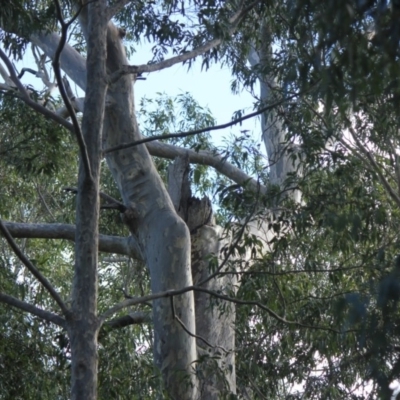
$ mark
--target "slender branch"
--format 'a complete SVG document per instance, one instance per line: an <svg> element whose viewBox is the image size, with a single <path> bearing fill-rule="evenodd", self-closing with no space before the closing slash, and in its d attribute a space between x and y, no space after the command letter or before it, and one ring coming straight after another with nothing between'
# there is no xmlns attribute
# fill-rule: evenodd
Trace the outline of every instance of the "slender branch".
<svg viewBox="0 0 400 400"><path fill-rule="evenodd" d="M176 133L163 135L156 135L148 137L129 143L123 144L104 150L103 153L107 154L115 151L133 147L142 144L162 139L176 138L180 138L212 131L224 129L228 127L232 126L241 122L259 115L276 107L299 95L296 94L289 97L276 102L244 116L235 119L229 122L220 125L216 125L208 127L185 132Z"/></svg>
<svg viewBox="0 0 400 400"><path fill-rule="evenodd" d="M11 306L37 316L42 319L51 322L64 328L66 328L66 323L65 319L55 314L45 310L43 310L35 306L20 300L14 297L0 292L0 301Z"/></svg>
<svg viewBox="0 0 400 400"><path fill-rule="evenodd" d="M10 233L15 238L28 238L51 239L65 239L74 242L75 240L76 227L74 225L66 224L56 224L36 223L38 224L23 223L7 222L3 221L3 223ZM143 260L143 257L137 244L131 236L127 237L112 236L100 234L99 237L99 251L109 253L126 255L135 259Z"/></svg>
<svg viewBox="0 0 400 400"><path fill-rule="evenodd" d="M186 333L190 336L203 342L209 347L213 349L217 349L216 348L220 349L225 352L226 355L230 352L221 346L214 346L204 338L202 336L194 334L188 329L180 318L176 315L174 303L174 296L170 297L171 306L173 317L179 324Z"/></svg>
<svg viewBox="0 0 400 400"><path fill-rule="evenodd" d="M109 309L99 316L100 323L104 323L105 320L119 311L123 309L134 305L141 304L161 298L166 298L183 294L190 291L197 291L205 293L220 299L240 305L250 305L255 306L267 312L272 317L280 322L289 325L297 326L303 328L327 331L329 332L341 334L353 331L349 330L345 332L324 326L309 325L296 321L287 320L279 315L274 311L260 302L259 301L243 300L238 299L218 293L214 291L198 286L189 286L184 288L176 290L169 290L136 298L127 299L120 303Z"/></svg>
<svg viewBox="0 0 400 400"><path fill-rule="evenodd" d="M2 49L0 47L0 57L6 65L10 75L11 80L15 84L21 94L18 97L22 100L29 106L36 111L40 113L44 116L58 123L66 128L72 132L74 131L73 125L60 116L43 106L37 103L31 99L28 92L17 77L16 73L12 64Z"/></svg>
<svg viewBox="0 0 400 400"><path fill-rule="evenodd" d="M358 138L353 128L350 125L349 130L356 144L364 155L369 161L374 170L388 193L396 203L400 207L400 198L391 186L382 173L377 163L372 155L370 151L368 151Z"/></svg>
<svg viewBox="0 0 400 400"><path fill-rule="evenodd" d="M140 75L144 73L149 73L168 68L176 64L187 61L201 55L218 46L223 42L224 38L216 38L188 52L168 59L155 64L145 64L137 66L124 65L120 69L109 76L109 84L114 83L124 75L131 74ZM231 26L228 30L227 34L228 36L232 35L245 15L258 4L262 0L257 0L250 3L247 7L243 7L236 12L229 20Z"/></svg>
<svg viewBox="0 0 400 400"><path fill-rule="evenodd" d="M103 325L111 329L118 329L123 328L127 326L140 324L145 323L151 323L152 320L150 312L139 311L139 312L130 313L127 315L108 321Z"/></svg>
<svg viewBox="0 0 400 400"><path fill-rule="evenodd" d="M27 268L45 288L56 302L64 314L65 315L69 315L69 310L54 287L50 283L33 264L25 255L19 248L11 235L6 227L0 219L0 229L10 246L14 252Z"/></svg>
<svg viewBox="0 0 400 400"><path fill-rule="evenodd" d="M66 42L68 29L69 27L78 16L83 7L81 7L72 19L68 22L64 21L61 8L58 0L54 0L56 8L57 19L58 19L61 25L61 37L53 59L53 66L59 90L62 98L71 118L78 144L81 154L86 172L89 179L92 179L92 175L87 148L81 128L76 116L75 110L71 103L66 91L61 74L60 63L60 57Z"/></svg>
<svg viewBox="0 0 400 400"><path fill-rule="evenodd" d="M105 205L101 206L101 208L109 208L116 209L123 213L127 210L127 207L121 202L109 195L103 192L99 192L100 198L101 198L107 202ZM78 191L78 189L74 187L65 187L64 190L67 191L71 192L76 194Z"/></svg>
<svg viewBox="0 0 400 400"><path fill-rule="evenodd" d="M365 265L358 265L351 267L342 267L330 269L321 269L299 270L290 270L275 272L255 270L245 271L221 271L217 274L220 276L229 275L235 275L239 276L244 275L265 275L274 277L279 276L285 276L293 274L304 274L327 273L332 273L345 271L349 271L359 269L365 269ZM265 262L265 260L259 260L255 259L251 261L257 262L258 261Z"/></svg>

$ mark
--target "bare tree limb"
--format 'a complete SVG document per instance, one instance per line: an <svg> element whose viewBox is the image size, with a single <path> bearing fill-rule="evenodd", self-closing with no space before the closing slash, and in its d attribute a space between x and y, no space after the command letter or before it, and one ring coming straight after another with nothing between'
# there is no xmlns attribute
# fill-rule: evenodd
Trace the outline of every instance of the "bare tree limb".
<svg viewBox="0 0 400 400"><path fill-rule="evenodd" d="M7 222L3 221L3 223L14 238L28 238L51 239L65 239L75 242L75 226L67 224L38 224ZM135 259L143 260L143 257L135 241L131 236L127 237L111 236L99 234L99 251L109 253L120 254L129 256Z"/></svg>
<svg viewBox="0 0 400 400"><path fill-rule="evenodd" d="M35 277L49 293L59 306L65 316L69 315L70 312L58 293L48 280L44 277L41 273L25 255L19 248L8 230L0 219L0 229L10 246L14 252L27 268Z"/></svg>
<svg viewBox="0 0 400 400"><path fill-rule="evenodd" d="M127 207L121 202L109 195L105 193L100 191L99 193L100 197L101 198L107 202L106 204L101 206L102 209L107 208L119 210L122 214L123 213L127 210ZM71 192L76 194L78 191L78 189L74 187L65 187L64 190L67 191Z"/></svg>
<svg viewBox="0 0 400 400"><path fill-rule="evenodd" d="M218 46L223 42L224 38L216 38L188 52L168 59L155 64L146 64L135 66L125 65L120 69L109 76L109 84L114 83L124 75L131 74L140 75L144 73L149 73L162 70L170 67L176 64L182 63L201 55ZM228 29L227 36L232 35L245 15L258 4L261 0L252 1L247 7L241 7L229 20L231 27Z"/></svg>
<svg viewBox="0 0 400 400"><path fill-rule="evenodd" d="M45 310L43 310L35 306L20 300L14 297L0 292L0 301L11 306L37 316L42 319L53 323L66 329L66 323L65 319L55 314Z"/></svg>
<svg viewBox="0 0 400 400"><path fill-rule="evenodd" d="M0 62L0 74L4 80L5 81L5 85L10 87L14 86L13 83L13 81L11 80L9 75L6 70Z"/></svg>
<svg viewBox="0 0 400 400"><path fill-rule="evenodd" d="M215 346L211 344L211 343L201 336L193 333L189 330L183 322L176 314L173 300L175 296L171 296L170 298L171 306L173 317L179 324L186 333L196 339L200 340L204 343L209 347L213 349L217 348L222 350L226 355L230 352L221 346Z"/></svg>
<svg viewBox="0 0 400 400"><path fill-rule="evenodd" d="M67 43L64 46L60 56L60 61L64 72L84 91L86 90L86 61L82 55L75 49ZM30 37L31 42L41 49L50 59L54 59L55 53L58 47L60 39L59 35L53 31L52 33L46 32L38 32Z"/></svg>

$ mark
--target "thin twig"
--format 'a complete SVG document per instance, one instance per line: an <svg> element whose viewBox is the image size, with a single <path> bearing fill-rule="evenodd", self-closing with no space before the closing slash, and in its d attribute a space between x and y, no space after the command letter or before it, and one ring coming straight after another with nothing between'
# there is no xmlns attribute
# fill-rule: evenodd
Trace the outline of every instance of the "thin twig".
<svg viewBox="0 0 400 400"><path fill-rule="evenodd" d="M259 115L276 107L282 104L299 95L300 94L296 93L288 98L283 99L278 101L274 103L242 117L237 118L227 123L222 124L185 132L176 133L164 135L156 135L148 137L129 143L120 145L104 150L103 153L107 154L115 151L133 147L142 144L158 140L173 138L181 138L206 132L224 129L228 127L232 126L241 122Z"/></svg>
<svg viewBox="0 0 400 400"><path fill-rule="evenodd" d="M59 20L61 27L61 37L54 56L53 65L54 71L61 96L70 115L80 150L85 170L89 179L92 179L92 175L87 147L84 138L80 125L76 116L75 110L71 103L64 86L63 80L61 75L60 60L61 53L66 43L68 29L78 16L83 7L82 5L74 16L69 22L65 22L63 18L61 7L58 0L54 0L56 8L57 18Z"/></svg>
<svg viewBox="0 0 400 400"><path fill-rule="evenodd" d="M141 304L161 298L166 298L183 294L190 291L197 291L206 293L217 298L240 305L248 305L255 306L267 312L272 317L278 321L285 324L307 329L321 330L331 332L337 334L343 334L351 332L354 332L354 330L343 331L324 326L310 325L295 321L288 320L280 316L274 311L260 302L259 301L243 300L238 299L218 293L214 291L198 286L189 286L184 288L176 290L169 290L136 298L127 299L104 312L99 317L100 322L103 323L108 318L124 308L139 304Z"/></svg>
<svg viewBox="0 0 400 400"><path fill-rule="evenodd" d="M388 193L396 203L400 207L400 198L397 194L393 189L382 173L375 159L372 155L370 151L368 151L358 138L353 128L350 125L349 130L356 144L364 155L369 161L370 165L371 165L378 176L379 179L385 188Z"/></svg>
<svg viewBox="0 0 400 400"><path fill-rule="evenodd" d="M123 213L126 211L127 207L121 202L109 195L105 193L100 191L99 194L100 198L101 198L107 202L107 204L101 206L101 208L111 208L116 209ZM71 192L77 194L78 190L77 188L73 187L67 187L63 188L63 190Z"/></svg>
<svg viewBox="0 0 400 400"><path fill-rule="evenodd" d="M11 235L6 227L0 219L0 229L10 246L14 252L27 268L36 278L49 293L59 306L65 316L69 315L70 312L58 293L55 289L50 283L33 264L25 255L19 248Z"/></svg>
<svg viewBox="0 0 400 400"><path fill-rule="evenodd" d="M201 336L194 334L188 329L180 318L176 315L174 303L173 298L174 300L174 296L171 296L170 298L172 314L173 314L173 318L177 321L185 332L190 336L196 339L198 339L202 341L209 347L213 349L217 349L216 348L220 349L226 353L224 354L228 354L230 353L226 349L221 346L214 346L204 338Z"/></svg>

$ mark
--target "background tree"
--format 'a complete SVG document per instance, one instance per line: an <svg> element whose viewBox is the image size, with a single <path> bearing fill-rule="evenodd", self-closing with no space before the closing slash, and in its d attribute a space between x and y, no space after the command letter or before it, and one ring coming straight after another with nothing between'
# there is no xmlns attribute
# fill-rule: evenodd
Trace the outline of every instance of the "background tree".
<svg viewBox="0 0 400 400"><path fill-rule="evenodd" d="M3 328L2 366L17 358L23 363L22 350L30 362L22 381L29 387L29 373L41 367L46 397L66 396L66 376L71 375L71 397L87 399L101 397L207 399L237 396L247 398L359 398L390 397L389 383L398 376L398 252L397 235L399 198L398 141L398 24L396 3L339 1L322 8L320 2L160 1L64 3L21 1L7 4L1 11L1 89L1 173L3 185L1 207L1 230L9 245L2 244L1 291L2 315L9 316L9 305L34 315L28 317L16 312ZM225 149L214 149L205 132L213 130L213 118L187 95L173 101L167 97L141 101L139 112L134 108L134 82L145 75L201 56L205 67L214 61L229 64L234 75L233 89L261 84L255 112L262 115L262 136L269 156L266 163L245 136L233 138ZM35 74L43 81L45 90L22 86L20 79L24 71L17 71L10 60L23 56L28 43L34 44ZM128 46L145 38L154 43L152 63L128 67L122 37ZM17 381L15 369L4 368L5 395L14 396ZM85 99L75 98L59 67L85 92ZM51 98L50 58L62 100ZM141 116L141 133L163 136L143 141L136 119ZM210 198L220 207L214 216ZM109 168L100 168L104 156ZM38 239L63 239L58 242Z"/></svg>

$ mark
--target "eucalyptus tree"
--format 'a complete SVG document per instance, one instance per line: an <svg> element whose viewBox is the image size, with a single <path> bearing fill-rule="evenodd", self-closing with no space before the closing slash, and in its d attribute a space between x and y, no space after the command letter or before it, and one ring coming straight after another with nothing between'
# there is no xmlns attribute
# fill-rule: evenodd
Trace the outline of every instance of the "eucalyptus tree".
<svg viewBox="0 0 400 400"><path fill-rule="evenodd" d="M48 223L33 223L1 222L1 231L16 255L10 256L12 266L17 256L50 295L36 305L17 298L14 291L0 294L1 301L59 326L63 355L71 358L71 398L96 399L99 344L112 346L114 336L107 336L109 329L148 321L147 313L121 315L127 307L152 303L152 328L141 337L152 346L155 367L161 375L164 389L148 385L147 397L161 395L182 399L211 399L226 396L281 398L348 398L375 394L374 387L361 394L358 387L373 378L384 395L397 373L396 269L387 277L397 250L398 191L397 122L396 109L398 32L396 4L336 2L322 8L320 2L206 1L101 1L89 2L15 1L1 9L1 40L8 54L1 49L3 143L10 144L6 160L12 166L20 118L33 136L23 141L42 141L46 133L38 176L52 176L62 160L69 192L76 195L74 224L60 212ZM201 56L205 67L212 62L226 62L235 74L234 89L243 84L251 89L258 80L261 87L256 114L262 114L263 137L269 160L263 165L256 154L253 170L245 169L251 151L243 151L245 137L231 143L225 153L211 148L206 140L184 142L185 133L143 138L138 126L133 89L145 75L181 63L189 63ZM98 295L99 251L127 256L148 267L151 292L131 297L129 284L124 286L126 299L117 303ZM26 256L13 238L65 239L75 241L70 287L64 279L52 286L41 266ZM214 216L209 198L194 199L190 187L190 176L198 183L205 166L213 167L219 174L220 213ZM152 61L144 65L129 65L124 45L145 39L154 43ZM121 236L105 236L98 228L109 229L100 216L100 208L119 210L124 225L114 229ZM32 44L37 68L17 72L11 60L22 56L28 43ZM33 71L46 87L41 93L20 83L21 74ZM47 70L50 59L63 104L53 101L50 91L54 87ZM75 98L61 70L86 93L84 99ZM18 109L20 102L37 114L33 128ZM195 135L215 128L207 118L188 134ZM25 147L25 165L37 166L37 153L28 158L32 147ZM101 170L103 157L116 185ZM79 157L79 170L76 184L72 164ZM7 124L17 129L14 135L7 136ZM70 131L78 146L67 146L72 139L64 130ZM28 199L22 203L23 221L28 207ZM143 379L135 362L134 377ZM174 160L167 171L163 159ZM117 396L109 384L108 396ZM198 165L191 176L189 164ZM175 142L155 141L171 137ZM10 202L12 191L3 196ZM128 266L140 276L139 268ZM56 260L70 256L64 252ZM110 276L119 275L112 267ZM380 327L374 334L370 326ZM58 176L52 184L60 185Z"/></svg>

